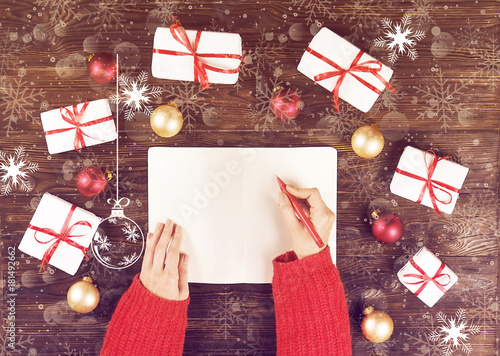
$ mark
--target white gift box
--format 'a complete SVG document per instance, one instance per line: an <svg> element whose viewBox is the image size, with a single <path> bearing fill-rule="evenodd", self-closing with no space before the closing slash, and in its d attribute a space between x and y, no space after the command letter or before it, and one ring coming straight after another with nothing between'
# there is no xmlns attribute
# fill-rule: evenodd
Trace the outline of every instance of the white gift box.
<svg viewBox="0 0 500 356"><path fill-rule="evenodd" d="M176 34L177 40L172 34L170 28L157 27L154 37L152 63L152 75L157 78L166 79L192 81L200 81L200 78L195 78L195 60L194 56L182 42L181 32L185 31L190 44L189 45L195 47L198 31L199 33L199 41L196 48L197 57L204 65L213 67L213 69L205 67L208 83L235 84L238 79L242 57L242 41L240 35L235 33L213 32L207 31L185 30L179 26L172 25ZM231 73L221 73L216 70L226 70ZM227 59L220 56L230 55Z"/></svg>
<svg viewBox="0 0 500 356"><path fill-rule="evenodd" d="M414 255L412 259L403 266L399 271L397 275L402 284L421 299L427 306L431 307L457 282L458 278L454 272L429 250L424 246Z"/></svg>
<svg viewBox="0 0 500 356"><path fill-rule="evenodd" d="M469 169L456 163L450 161L436 156L432 151L425 152L408 145L404 150L399 161L397 168L390 185L390 191L395 194L432 208L438 208L438 213L443 212L450 214L452 213L459 195L460 190L467 175ZM433 192L435 199L432 198L429 190L428 183L429 178L431 183ZM430 177L429 176L429 168L433 166L433 163L437 163ZM436 205L434 207L433 200Z"/></svg>
<svg viewBox="0 0 500 356"><path fill-rule="evenodd" d="M115 140L117 136L115 124L111 111L109 103L107 99L100 99L98 100L82 103L48 111L41 113L41 120L47 143L49 153L52 154L74 150L80 150L81 148Z"/></svg>
<svg viewBox="0 0 500 356"><path fill-rule="evenodd" d="M352 67L353 62L360 52L360 49L328 29L323 27L313 38L303 55L298 66L298 70L309 78L315 81L315 76L325 73L338 71L338 69L326 62L330 60L342 69L346 70ZM386 86L377 76L370 72L365 72L359 71L354 68L344 78L343 82L340 85L338 96L363 112L368 112ZM388 83L393 73L392 69L384 65L365 53L364 52L357 62L357 64L366 67L378 69L377 73ZM330 78L322 80L316 82L332 93L341 75L337 75ZM326 61L311 53L311 50L328 59ZM368 86L359 81L356 77L368 83ZM378 92L368 88L372 85ZM365 62L374 60L378 64Z"/></svg>
<svg viewBox="0 0 500 356"><path fill-rule="evenodd" d="M58 268L72 275L76 273L85 255L82 250L86 250L90 244L93 236L99 225L101 219L92 213L78 207L49 193L45 193L42 198L23 237L18 247L21 251L41 260L48 249L59 240L60 241L56 247L53 254L47 262L53 266ZM63 234L66 226L68 243L59 239Z"/></svg>

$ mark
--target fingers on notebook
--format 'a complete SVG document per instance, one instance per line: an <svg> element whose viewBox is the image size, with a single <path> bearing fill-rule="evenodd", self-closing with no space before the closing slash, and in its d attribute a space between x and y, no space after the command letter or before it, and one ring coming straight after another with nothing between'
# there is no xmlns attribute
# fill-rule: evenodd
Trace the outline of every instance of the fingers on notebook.
<svg viewBox="0 0 500 356"><path fill-rule="evenodd" d="M176 225L173 233L170 246L168 250L165 262L165 269L173 274L177 274L180 258L180 249L182 238L182 228L178 225Z"/></svg>
<svg viewBox="0 0 500 356"><path fill-rule="evenodd" d="M306 200L311 207L321 207L326 206L324 202L321 197L320 191L316 188L299 188L289 185L286 186L288 191L296 197L301 199Z"/></svg>
<svg viewBox="0 0 500 356"><path fill-rule="evenodd" d="M184 299L188 296L189 292L188 281L188 262L189 258L188 255L184 254L180 254L179 262L178 266L179 276L179 281L178 283L180 296Z"/></svg>
<svg viewBox="0 0 500 356"><path fill-rule="evenodd" d="M280 192L279 201L279 205L283 216L289 227L297 229L301 227L300 222L297 218L294 210L289 199L288 198L284 193Z"/></svg>

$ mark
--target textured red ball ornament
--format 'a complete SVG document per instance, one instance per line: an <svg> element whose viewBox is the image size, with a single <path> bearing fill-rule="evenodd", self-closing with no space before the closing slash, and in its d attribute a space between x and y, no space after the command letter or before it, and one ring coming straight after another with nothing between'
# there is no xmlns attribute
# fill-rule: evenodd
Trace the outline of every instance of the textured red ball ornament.
<svg viewBox="0 0 500 356"><path fill-rule="evenodd" d="M270 109L275 116L280 119L285 121L294 119L300 112L303 108L304 104L297 92L292 89L279 86L273 89L274 93L271 98Z"/></svg>
<svg viewBox="0 0 500 356"><path fill-rule="evenodd" d="M99 53L90 57L88 66L89 74L93 81L99 84L103 85L110 84L113 80L116 74L116 63L115 59L112 54L106 53Z"/></svg>
<svg viewBox="0 0 500 356"><path fill-rule="evenodd" d="M403 224L401 220L395 214L388 212L380 214L378 218L373 222L372 227L372 232L376 239L381 242L389 244L393 243L397 241L401 238L403 231Z"/></svg>
<svg viewBox="0 0 500 356"><path fill-rule="evenodd" d="M107 185L107 179L105 175L101 170L96 167L87 167L78 173L76 177L76 186L79 192L85 197L92 198L98 195L103 192Z"/></svg>

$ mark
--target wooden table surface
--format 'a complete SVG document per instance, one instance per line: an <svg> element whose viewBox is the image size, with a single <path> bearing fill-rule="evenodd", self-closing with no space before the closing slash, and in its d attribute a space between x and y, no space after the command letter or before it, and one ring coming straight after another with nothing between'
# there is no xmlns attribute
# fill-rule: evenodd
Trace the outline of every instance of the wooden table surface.
<svg viewBox="0 0 500 356"><path fill-rule="evenodd" d="M498 355L499 332L498 263L499 112L500 49L497 37L500 23L499 1L429 0L294 0L232 1L32 0L3 0L0 5L0 183L3 187L0 212L3 329L0 340L0 355L97 355L116 303L140 268L140 263L121 271L106 269L94 259L83 263L74 277L53 267L41 272L40 261L16 249L42 195L47 191L105 218L111 212L106 200L113 197L116 181L110 181L107 191L95 198L86 198L76 190L75 175L87 166L114 170L115 142L49 155L39 115L44 111L114 95L114 84L98 85L89 78L86 57L97 52L119 53L126 86L135 80L140 87L162 91L158 98L150 94L150 108L173 101L183 114L184 127L177 136L167 139L153 134L145 105L126 117L126 104L120 105L120 193L132 201L126 212L147 232L147 149L156 146L229 147L274 147L329 146L338 149L338 264L348 300L354 355L400 355L431 356ZM271 355L276 353L274 307L270 285L192 285L185 355ZM187 29L240 33L248 61L236 85L213 85L202 91L198 83L156 79L151 76L152 41L156 27L168 27L174 14ZM339 114L334 111L332 94L297 71L297 65L309 41L324 25L395 70L391 82L398 92L384 91L368 114L341 100ZM392 194L388 187L402 151L408 145L447 156L470 169L453 214L440 215L428 208ZM422 246L428 247L460 277L457 284L431 309L399 283L396 274L402 264ZM360 329L362 306L370 304L390 314L396 327L390 340L376 345L364 339ZM368 211L382 205L398 215L404 223L403 239L392 245L378 243L371 233ZM89 274L94 279L102 297L99 306L89 314L76 314L67 306L66 291L74 282ZM378 124L385 135L385 147L377 158L362 159L351 150L350 137L359 126ZM273 88L280 85L298 92L305 106L299 116L286 123L274 117L269 108ZM7 324L11 298L15 298L15 345L9 345ZM388 34L402 25L409 40L398 52ZM8 256L15 256L15 288L11 291L8 282ZM29 183L26 191L12 182Z"/></svg>

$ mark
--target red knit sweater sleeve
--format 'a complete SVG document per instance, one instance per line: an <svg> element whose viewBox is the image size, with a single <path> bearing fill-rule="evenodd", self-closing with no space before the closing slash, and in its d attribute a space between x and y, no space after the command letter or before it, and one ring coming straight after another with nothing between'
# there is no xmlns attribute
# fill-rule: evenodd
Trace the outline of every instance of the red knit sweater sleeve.
<svg viewBox="0 0 500 356"><path fill-rule="evenodd" d="M276 320L277 344L278 355L344 356L351 355L351 342L349 320L344 290L338 271L332 261L329 246L326 249L315 255L299 260L293 251L277 257L273 262L274 267L273 290L275 304Z"/></svg>
<svg viewBox="0 0 500 356"><path fill-rule="evenodd" d="M139 279L139 275L136 275L129 289L121 298L110 322L100 356L157 356L166 355L171 356L182 355L184 342L185 332L187 325L187 309L189 302L189 298L183 301L170 301L154 295L144 288Z"/></svg>

